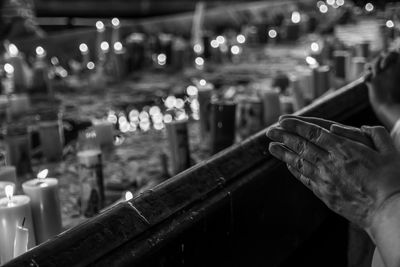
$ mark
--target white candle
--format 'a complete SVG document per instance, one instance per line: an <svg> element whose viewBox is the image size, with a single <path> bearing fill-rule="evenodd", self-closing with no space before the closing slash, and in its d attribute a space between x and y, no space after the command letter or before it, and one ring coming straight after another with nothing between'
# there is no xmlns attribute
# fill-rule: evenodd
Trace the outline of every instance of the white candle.
<svg viewBox="0 0 400 267"><path fill-rule="evenodd" d="M354 80L358 78L363 74L365 70L365 66L367 63L367 59L363 57L356 57L352 58L352 69L351 73L352 73L351 79Z"/></svg>
<svg viewBox="0 0 400 267"><path fill-rule="evenodd" d="M303 93L303 91L300 79L297 77L293 79L291 83L292 84L291 91L291 92L293 96L293 107L294 111L296 111L304 107L305 105L305 101Z"/></svg>
<svg viewBox="0 0 400 267"><path fill-rule="evenodd" d="M25 219L25 217L21 226L17 226L16 229L14 244L14 251L13 256L16 257L17 257L26 252L28 248L29 232L28 228L26 228L24 227Z"/></svg>
<svg viewBox="0 0 400 267"><path fill-rule="evenodd" d="M2 198L6 197L6 190L5 192L6 186L8 189L11 185L12 189L13 193L15 190L15 184L11 182L8 182L0 181L0 198ZM10 188L9 190L11 190Z"/></svg>
<svg viewBox="0 0 400 267"><path fill-rule="evenodd" d="M24 193L30 197L31 201L30 203L34 222L36 239L39 244L46 241L61 232L62 228L61 214L59 197L58 186L58 180L54 178L46 178L47 174L47 169L38 174L38 178L27 181L22 186Z"/></svg>
<svg viewBox="0 0 400 267"><path fill-rule="evenodd" d="M2 82L2 85L6 94L9 94L14 93L15 89L14 76L14 68L12 64L8 63L6 63L3 68L6 75Z"/></svg>
<svg viewBox="0 0 400 267"><path fill-rule="evenodd" d="M28 230L30 234L28 240L28 249L36 245L34 234L34 230L31 212L30 203L30 199L28 196L22 195L13 196L13 191L12 187L6 187L6 193L7 197L0 199L0 222L1 220L0 229L0 254L1 264L6 263L14 257L14 242L16 234L17 225L20 225L25 217L25 225Z"/></svg>
<svg viewBox="0 0 400 267"><path fill-rule="evenodd" d="M28 95L26 94L13 94L8 97L9 104L8 108L9 108L8 112L10 117L17 117L21 115L30 111L31 107L30 101Z"/></svg>
<svg viewBox="0 0 400 267"><path fill-rule="evenodd" d="M95 132L96 134L96 139L99 145L103 148L110 148L114 146L114 126L111 122L105 121L94 121L93 123Z"/></svg>
<svg viewBox="0 0 400 267"><path fill-rule="evenodd" d="M8 45L8 58L6 58L6 61L10 63L13 67L14 68L14 72L13 79L16 91L22 91L26 89L28 85L28 78L25 71L27 67L27 64L24 59L16 45L12 43Z"/></svg>
<svg viewBox="0 0 400 267"><path fill-rule="evenodd" d="M103 22L101 21L97 21L96 24L97 35L96 39L97 61L99 61L103 60L104 54L103 56L103 52L101 48L101 44L105 39L105 26Z"/></svg>
<svg viewBox="0 0 400 267"><path fill-rule="evenodd" d="M188 138L188 133L187 124L188 122L185 118L184 120L174 121L166 124L167 135L169 143L172 165L172 170L173 174L177 174L185 170L190 167L191 162L190 161L190 152Z"/></svg>
<svg viewBox="0 0 400 267"><path fill-rule="evenodd" d="M89 49L87 45L88 44L82 43L79 46L80 54L81 52L82 62L82 66L86 67L90 60L90 54Z"/></svg>
<svg viewBox="0 0 400 267"><path fill-rule="evenodd" d="M282 113L281 109L281 105L279 95L279 90L275 89L264 89L262 92L262 97L264 113L264 122L265 126L268 126L276 122L281 114Z"/></svg>
<svg viewBox="0 0 400 267"><path fill-rule="evenodd" d="M111 20L112 26L111 43L114 44L120 41L120 20L118 18L114 18Z"/></svg>

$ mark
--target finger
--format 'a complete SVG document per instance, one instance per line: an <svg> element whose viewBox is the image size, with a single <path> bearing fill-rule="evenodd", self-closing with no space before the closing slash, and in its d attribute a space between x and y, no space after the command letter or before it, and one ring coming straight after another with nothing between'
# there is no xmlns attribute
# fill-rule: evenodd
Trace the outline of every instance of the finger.
<svg viewBox="0 0 400 267"><path fill-rule="evenodd" d="M348 138L349 139L353 141L361 143L368 147L372 148L370 149L375 149L375 146L373 142L370 137L366 136L361 130L361 129L349 126L340 125L336 124L333 124L330 129L331 132L342 137Z"/></svg>
<svg viewBox="0 0 400 267"><path fill-rule="evenodd" d="M282 143L291 150L306 160L315 165L319 164L329 157L329 153L304 139L304 138L286 131L284 129L277 127L273 127L268 130L267 135L268 137L277 142Z"/></svg>
<svg viewBox="0 0 400 267"><path fill-rule="evenodd" d="M329 152L333 152L336 148L336 144L342 141L339 137L331 133L326 129L314 124L303 121L300 119L291 118L287 118L280 121L280 126L287 131L298 135L304 138L308 141Z"/></svg>
<svg viewBox="0 0 400 267"><path fill-rule="evenodd" d="M367 126L362 126L361 129L366 135L370 137L374 144L377 150L381 152L391 152L396 151L396 149L390 135L386 129L384 127L380 126L373 126L375 127Z"/></svg>
<svg viewBox="0 0 400 267"><path fill-rule="evenodd" d="M380 72L380 63L382 59L382 56L380 56L376 58L372 63L371 68L373 76L374 77L376 77Z"/></svg>
<svg viewBox="0 0 400 267"><path fill-rule="evenodd" d="M391 51L384 57L383 58L380 62L380 70L383 71L385 70L396 63L398 58L398 53L394 51Z"/></svg>
<svg viewBox="0 0 400 267"><path fill-rule="evenodd" d="M269 150L271 154L280 160L292 166L303 175L315 181L318 177L318 167L313 165L309 162L302 158L292 151L287 148L283 144L275 142L271 142L269 146Z"/></svg>
<svg viewBox="0 0 400 267"><path fill-rule="evenodd" d="M314 192L315 189L316 191L317 186L315 182L310 179L311 178L306 177L302 174L294 167L288 164L287 165L288 170L292 173L293 176L299 180L309 189Z"/></svg>
<svg viewBox="0 0 400 267"><path fill-rule="evenodd" d="M315 124L319 126L328 130L330 130L331 125L336 124L340 124L338 123L333 121L320 118L312 117L306 117L291 115L282 115L279 120L280 121L287 118L291 118L303 120L303 121Z"/></svg>

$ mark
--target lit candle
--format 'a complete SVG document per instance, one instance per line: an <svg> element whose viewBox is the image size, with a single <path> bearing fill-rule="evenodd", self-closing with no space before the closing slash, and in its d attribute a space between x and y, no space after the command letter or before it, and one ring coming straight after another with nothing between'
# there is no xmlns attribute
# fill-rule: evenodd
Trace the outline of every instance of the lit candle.
<svg viewBox="0 0 400 267"><path fill-rule="evenodd" d="M36 54L36 59L33 66L33 74L32 87L31 91L34 93L47 94L51 94L51 88L48 74L49 74L48 64L47 63L45 59L47 54L46 50L43 47L39 46L35 48Z"/></svg>
<svg viewBox="0 0 400 267"><path fill-rule="evenodd" d="M238 135L242 140L257 132L264 128L263 115L263 105L259 98L253 97L248 97L246 96L239 100L238 109L237 127Z"/></svg>
<svg viewBox="0 0 400 267"><path fill-rule="evenodd" d="M199 114L200 116L200 131L202 140L205 141L209 135L210 131L210 108L213 89L212 86L202 86L200 85L198 89Z"/></svg>
<svg viewBox="0 0 400 267"><path fill-rule="evenodd" d="M80 54L81 52L82 62L82 66L86 67L90 60L90 54L89 49L87 45L88 44L82 43L79 46Z"/></svg>
<svg viewBox="0 0 400 267"><path fill-rule="evenodd" d="M351 79L354 80L360 77L361 77L365 70L365 66L367 63L367 59L363 57L356 57L352 58L352 74Z"/></svg>
<svg viewBox="0 0 400 267"><path fill-rule="evenodd" d="M227 101L218 101L211 104L211 149L213 154L214 154L230 146L234 143L235 139L236 125L236 103Z"/></svg>
<svg viewBox="0 0 400 267"><path fill-rule="evenodd" d="M102 166L102 155L100 150L96 149L89 149L87 150L79 151L77 155L79 164L79 175L81 186L81 195L80 199L81 207L81 214L87 217L92 217L100 212L104 205L104 186Z"/></svg>
<svg viewBox="0 0 400 267"><path fill-rule="evenodd" d="M261 93L261 98L263 103L264 115L264 126L268 126L276 122L281 114L282 113L279 95L279 90L277 89L265 88Z"/></svg>
<svg viewBox="0 0 400 267"><path fill-rule="evenodd" d="M321 66L313 69L314 81L314 88L315 92L314 93L314 97L318 97L322 95L327 92L330 88L331 84L330 79L331 81L330 74L330 70L329 66Z"/></svg>
<svg viewBox="0 0 400 267"><path fill-rule="evenodd" d="M340 51L334 51L333 58L334 56L334 69L335 77L339 79L344 81L348 81L350 77L349 78L350 70L350 63L351 55L348 51L344 51L338 50Z"/></svg>
<svg viewBox="0 0 400 267"><path fill-rule="evenodd" d="M185 170L190 167L190 152L188 138L188 131L187 126L188 122L185 118L184 120L180 120L169 122L171 123L166 123L167 136L169 141L170 151L172 162L172 171L174 175L179 173Z"/></svg>
<svg viewBox="0 0 400 267"><path fill-rule="evenodd" d="M111 122L107 121L94 121L93 123L95 132L96 134L96 139L101 148L112 148L114 145L114 126Z"/></svg>
<svg viewBox="0 0 400 267"><path fill-rule="evenodd" d="M97 35L96 39L97 61L102 61L104 56L103 54L103 50L101 49L101 45L105 40L105 26L103 22L101 21L97 21L96 24Z"/></svg>
<svg viewBox="0 0 400 267"><path fill-rule="evenodd" d="M34 230L31 212L30 203L30 197L23 195L19 195L13 196L14 191L12 185L5 188L6 197L1 199L0 200L0 241L0 254L1 264L6 263L14 257L14 243L16 235L17 227L23 220L25 217L25 226L30 234L28 240L28 249L36 245L34 234Z"/></svg>
<svg viewBox="0 0 400 267"><path fill-rule="evenodd" d="M25 218L24 217L22 224L17 226L15 235L14 246L14 252L13 254L14 258L19 256L27 251L28 247L29 233L29 229L24 227L25 222Z"/></svg>
<svg viewBox="0 0 400 267"><path fill-rule="evenodd" d="M39 244L46 241L61 232L62 228L61 214L59 197L58 186L58 180L54 178L47 178L48 170L46 169L37 174L37 179L33 179L23 183L22 187L25 194L30 197L31 201L30 203L34 222L35 234L36 239Z"/></svg>
<svg viewBox="0 0 400 267"><path fill-rule="evenodd" d="M118 41L113 44L113 52L114 52L112 56L113 62L113 66L112 70L115 78L121 79L126 73L127 71L127 65L126 50L123 46L121 42Z"/></svg>
<svg viewBox="0 0 400 267"><path fill-rule="evenodd" d="M304 107L305 105L305 100L302 87L300 78L299 77L295 77L297 78L292 79L291 83L292 85L291 89L291 93L293 96L293 107L294 111L296 111Z"/></svg>
<svg viewBox="0 0 400 267"><path fill-rule="evenodd" d="M6 94L11 94L15 92L15 88L14 69L13 65L9 63L5 63L3 68L6 75L5 76L2 82L2 86L5 93Z"/></svg>
<svg viewBox="0 0 400 267"><path fill-rule="evenodd" d="M16 92L21 92L26 90L28 86L28 78L25 71L28 67L24 59L16 45L12 43L8 45L8 57L6 58L6 62L10 63L13 67L14 68L13 79L15 87Z"/></svg>
<svg viewBox="0 0 400 267"><path fill-rule="evenodd" d="M63 153L63 147L64 139L62 119L59 117L58 110L52 109L47 112L41 114L39 125L39 133L41 149L44 157L49 161L58 161L62 159Z"/></svg>
<svg viewBox="0 0 400 267"><path fill-rule="evenodd" d="M113 18L111 21L112 26L111 43L114 44L117 42L120 42L120 20L117 18Z"/></svg>
<svg viewBox="0 0 400 267"><path fill-rule="evenodd" d="M31 109L31 105L29 97L27 94L13 94L8 96L8 110L7 110L9 118L17 118L22 115L28 113Z"/></svg>
<svg viewBox="0 0 400 267"><path fill-rule="evenodd" d="M15 184L11 182L5 181L0 181L0 198L2 198L6 197L6 190L5 192L6 187L9 188L11 186L13 189L13 193L15 190Z"/></svg>

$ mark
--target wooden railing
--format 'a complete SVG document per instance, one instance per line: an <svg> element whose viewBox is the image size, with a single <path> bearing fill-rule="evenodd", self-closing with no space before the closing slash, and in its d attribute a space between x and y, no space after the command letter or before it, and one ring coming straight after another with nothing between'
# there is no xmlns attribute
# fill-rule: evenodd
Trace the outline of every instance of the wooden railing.
<svg viewBox="0 0 400 267"><path fill-rule="evenodd" d="M288 172L284 164L272 157L267 150L269 141L264 130L246 140L227 149L186 171L179 174L127 203L123 203L35 248L6 264L7 267L18 266L147 266L345 266L347 259L347 221L332 213ZM356 126L378 123L369 105L366 87L359 80L348 86L322 99L300 111L298 114L325 118Z"/></svg>

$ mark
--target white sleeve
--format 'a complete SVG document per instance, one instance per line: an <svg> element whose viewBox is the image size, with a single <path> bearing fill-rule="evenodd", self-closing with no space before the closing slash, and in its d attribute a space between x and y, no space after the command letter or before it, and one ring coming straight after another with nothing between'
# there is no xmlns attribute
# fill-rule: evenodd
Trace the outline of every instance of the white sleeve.
<svg viewBox="0 0 400 267"><path fill-rule="evenodd" d="M395 124L392 130L391 131L391 136L397 149L400 151L400 118Z"/></svg>

